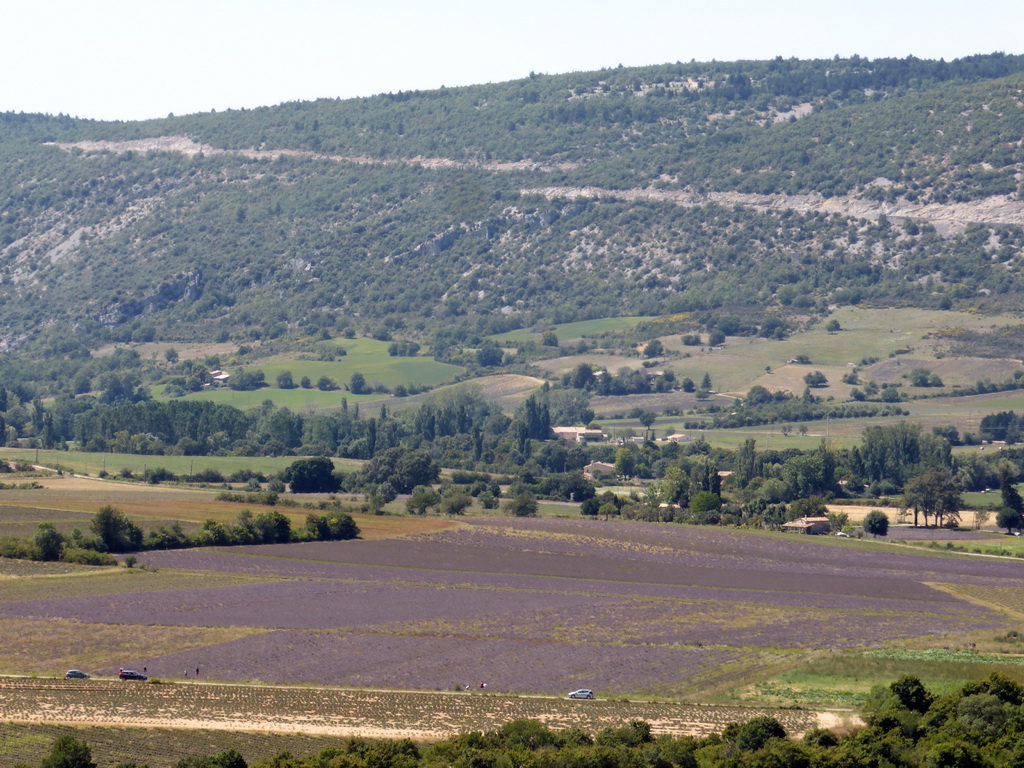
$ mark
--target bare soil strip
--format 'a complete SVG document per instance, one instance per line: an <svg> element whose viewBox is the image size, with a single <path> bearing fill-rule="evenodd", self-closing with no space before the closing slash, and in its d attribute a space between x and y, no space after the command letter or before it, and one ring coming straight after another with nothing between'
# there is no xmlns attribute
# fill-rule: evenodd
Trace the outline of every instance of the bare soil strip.
<svg viewBox="0 0 1024 768"><path fill-rule="evenodd" d="M156 151L181 153L189 156L225 154L236 155L257 159L275 159L282 156L303 157L364 165L393 165L402 164L419 165L426 168L450 168L477 167L497 172L508 172L524 170L548 171L553 170L571 170L580 164L572 162L544 163L527 160L512 162L486 162L460 161L444 158L418 156L406 159L385 159L360 156L327 155L310 151L282 149L265 150L252 148L244 149L222 149L197 142L190 138L182 136L166 136L162 137L119 141L82 141L70 143L55 143L62 150L80 149L85 152L111 152L121 154L129 151L142 152Z"/></svg>
<svg viewBox="0 0 1024 768"><path fill-rule="evenodd" d="M136 683L105 680L76 681L34 678L0 678L0 720L9 722L299 733L323 735L435 740L474 730L491 731L516 718L536 719L554 728L579 727L593 734L607 726L618 727L633 720L646 720L657 734L702 735L720 731L725 725L766 713L776 717L792 736L814 727L835 725L835 713L686 705L673 703L614 700L577 701L551 697L498 695L476 692L438 692L359 690L207 684Z"/></svg>
<svg viewBox="0 0 1024 768"><path fill-rule="evenodd" d="M918 204L903 200L889 203L844 196L825 198L816 194L797 195L726 192L697 193L679 190L642 189L612 190L593 187L550 187L546 188L523 189L524 193L539 194L549 198L615 198L623 200L650 200L675 203L682 206L701 206L711 204L748 207L761 212L791 209L801 213L818 212L874 220L883 215L892 218L928 221L947 234L962 232L969 224L980 223L1020 226L1024 223L1024 203L1001 195L962 203L930 204Z"/></svg>

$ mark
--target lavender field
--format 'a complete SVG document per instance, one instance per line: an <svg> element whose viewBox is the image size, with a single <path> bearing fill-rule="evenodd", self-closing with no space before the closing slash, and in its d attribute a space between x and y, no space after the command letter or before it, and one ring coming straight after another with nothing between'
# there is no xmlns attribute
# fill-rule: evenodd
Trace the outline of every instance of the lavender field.
<svg viewBox="0 0 1024 768"><path fill-rule="evenodd" d="M992 559L939 557L902 548L879 552L810 537L776 537L725 529L577 520L471 520L459 530L390 539L145 553L139 560L156 569L151 582L110 577L96 580L88 590L71 588L76 577L50 580L44 591L23 588L0 594L0 618L43 625L54 622L121 628L127 637L145 635L160 654L113 658L90 646L90 632L82 632L80 646L50 652L55 672L76 665L75 654L96 660L94 672L112 674L120 667L143 667L159 677L179 677L200 667L202 677L228 681L323 684L377 688L449 690L486 683L488 691L559 693L586 686L606 695L684 696L735 683L772 665L791 663L807 652L897 646L922 638L959 639L976 630L1006 631L1006 617L929 584L1012 590L1024 582L1024 563ZM247 629L243 636L197 647L177 648L153 639L189 628Z"/></svg>

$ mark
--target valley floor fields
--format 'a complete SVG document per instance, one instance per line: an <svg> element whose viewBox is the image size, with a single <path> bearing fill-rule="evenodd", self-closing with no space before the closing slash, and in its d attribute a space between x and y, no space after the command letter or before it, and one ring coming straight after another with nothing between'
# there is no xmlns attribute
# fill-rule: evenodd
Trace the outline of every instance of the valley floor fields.
<svg viewBox="0 0 1024 768"><path fill-rule="evenodd" d="M995 639L1021 629L1024 561L952 555L890 544L717 528L575 519L467 519L456 524L436 518L366 517L358 522L390 521L390 533L364 540L140 553L139 567L98 569L0 560L0 673L55 676L72 667L111 677L122 667L142 669L163 681L194 679L249 684L337 686L371 689L564 695L575 688L593 688L599 697L759 704L764 680L824 658L847 659L846 670L855 669L864 653L881 649L970 647L999 651ZM821 704L843 703L850 681L836 674L834 697L818 695ZM1006 657L1007 675L1024 680L1024 669ZM787 700L772 692L772 703L800 702L800 691ZM969 663L956 674L971 677Z"/></svg>

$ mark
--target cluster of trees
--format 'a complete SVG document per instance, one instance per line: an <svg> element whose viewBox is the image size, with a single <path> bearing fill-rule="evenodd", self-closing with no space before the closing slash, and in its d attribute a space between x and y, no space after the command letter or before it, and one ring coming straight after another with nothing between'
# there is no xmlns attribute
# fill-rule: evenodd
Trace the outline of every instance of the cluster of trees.
<svg viewBox="0 0 1024 768"><path fill-rule="evenodd" d="M273 478L271 490L281 491L287 482L295 492L364 492L380 507L397 496L437 484L440 466L508 475L513 481L512 498L524 492L538 497L586 502L595 495L593 485L579 475L584 466L596 460L614 463L618 475L656 481L645 498L632 500L619 514L656 519L741 522L779 518L778 506L810 497L832 498L866 493L878 497L899 497L927 524L956 523L962 491L997 487L1001 482L999 460L1019 461L1012 450L994 456L952 455L949 431L938 428L930 434L907 422L866 428L862 444L843 451L824 446L810 453L792 449L758 450L750 439L737 451L714 450L701 440L686 444L565 444L553 439L552 424L587 423L592 417L586 389L546 388L528 398L511 417L467 387L433 396L420 405L392 415L383 406L377 415L361 416L357 408L304 416L269 404L245 413L231 407L190 401L152 402L111 406L98 405L75 416L75 436L88 448L154 453L255 455L296 453L319 457L296 461L281 478ZM830 406L800 398L781 398L755 386L742 406L712 417L733 424L857 415L875 405ZM359 473L337 474L327 455L370 460ZM993 415L983 427L1013 429L1015 414ZM732 469L725 491L697 478L710 476ZM423 492L415 506L419 510L441 508L442 500ZM444 495L445 509L465 508L465 495ZM154 483L173 477L154 468L146 479ZM224 477L202 474L199 480L222 483ZM1015 466L1006 472L1016 482L1021 471ZM492 490L483 498L489 504L501 494ZM653 422L653 414L642 413L640 421Z"/></svg>
<svg viewBox="0 0 1024 768"><path fill-rule="evenodd" d="M1021 529L1024 525L1024 500L1014 486L1017 479L1009 463L1003 463L1000 467L1000 490L1002 506L997 514L996 523L1000 528L1006 528L1009 534L1013 528Z"/></svg>
<svg viewBox="0 0 1024 768"><path fill-rule="evenodd" d="M979 427L980 436L985 440L994 441L1002 441L1008 443L1015 443L1020 442L1022 429L1024 425L1024 418L1012 411L1008 411L987 415L982 417Z"/></svg>
<svg viewBox="0 0 1024 768"><path fill-rule="evenodd" d="M544 387L508 416L469 386L434 395L417 406L392 414L385 406L367 416L343 402L340 411L303 415L267 403L246 413L225 405L189 401L104 403L90 397L62 398L47 410L38 397L26 406L14 389L0 388L0 417L40 429L43 446L73 439L84 448L150 454L207 455L303 455L321 457L296 462L271 490L318 491L363 491L379 504L437 483L439 466L509 475L516 482L513 494L585 502L594 496L592 485L581 480L580 470L593 460L615 463L617 474L665 482L673 466L690 480L690 488L654 493L615 512L654 519L723 520L730 522L779 518L777 506L814 496L826 499L846 495L898 496L928 524L955 523L960 491L990 489L1000 484L999 457L951 454L950 445L961 440L956 431L937 427L930 435L908 422L867 428L861 445L842 451L824 448L808 453L783 449L757 451L752 440L735 452L713 450L701 441L686 445L565 445L553 439L552 425L588 423L594 416L588 400L601 384L626 376L597 375L589 365L580 365L567 374L562 387ZM808 396L788 397L754 386L740 406L707 409L716 427L896 413L899 407L862 403L835 406ZM1019 430L1019 416L1011 412L986 416L981 425L983 435L1014 440ZM724 492L694 480L695 465L705 461L732 472ZM326 455L369 460L361 473L337 474ZM422 495L416 509L441 508L441 500ZM449 511L466 501L455 493L444 496ZM154 468L145 479L155 483L173 477ZM224 482L216 473L201 473L200 481ZM649 425L655 416L642 411L640 421ZM712 385L706 374L701 381L702 390ZM1015 466L1009 474L1016 480L1021 474ZM1000 455L1017 462L1011 451Z"/></svg>
<svg viewBox="0 0 1024 768"><path fill-rule="evenodd" d="M694 392L696 387L692 379L686 377L677 380L675 373L670 370L659 371L657 375L628 367L622 367L613 375L605 368L596 368L586 363L582 363L562 376L561 382L564 387L580 390L599 396L616 396L657 392L665 392L681 389L687 392ZM656 338L648 344L648 350L656 342L661 345ZM710 389L710 379L707 380L707 389Z"/></svg>
<svg viewBox="0 0 1024 768"><path fill-rule="evenodd" d="M357 538L360 530L352 518L337 502L323 505L329 511L325 514L309 513L302 528L293 528L290 518L274 508L254 514L246 508L241 511L233 525L226 525L214 520L206 520L197 531L189 533L177 522L144 531L138 524L112 506L103 506L90 521L89 535L76 528L68 535L61 534L52 523L41 523L31 541L12 537L0 537L0 556L45 561L61 561L95 565L111 565L116 562L111 554L150 550L213 546L283 543L298 541L331 541Z"/></svg>
<svg viewBox="0 0 1024 768"><path fill-rule="evenodd" d="M1002 487L1003 507L995 519L999 527L1020 527L1024 507L1014 487L1021 479L1021 452L1013 451L989 458L969 454L954 457L945 438L923 432L917 425L901 422L890 426L866 428L861 446L841 451L823 441L817 449L807 452L794 449L758 450L754 439L747 439L736 452L713 448L701 439L681 445L632 444L616 449L613 458L616 476L649 478L644 492L623 500L610 493L581 493L584 514L706 524L750 525L776 527L797 517L827 515L826 501L864 494L889 498L913 514L914 525L959 525L964 491ZM547 480L551 488L565 487L557 474ZM884 535L880 519L869 533ZM566 498L554 492L550 498Z"/></svg>
<svg viewBox="0 0 1024 768"><path fill-rule="evenodd" d="M800 397L784 392L772 392L759 385L755 385L748 392L743 402L725 409L715 406L708 407L706 413L710 414L709 425L715 428L729 428L790 422L821 421L827 419L862 418L867 417L901 415L906 412L899 406L862 403L823 403L808 390Z"/></svg>
<svg viewBox="0 0 1024 768"><path fill-rule="evenodd" d="M654 736L649 722L634 721L618 726L608 726L593 735L579 729L553 730L538 721L513 720L495 731L465 733L422 747L409 740L350 739L310 757L287 756L287 765L296 768L318 768L327 764L364 768L442 768L449 766L529 765L556 768L596 764L608 768L834 768L857 765L896 766L900 768L999 768L1024 762L1024 686L997 673L983 680L971 681L942 696L931 693L917 678L903 677L888 686L874 689L861 713L867 725L841 735L822 728L813 728L798 739L792 738L777 719L767 714L727 725L721 732L701 737ZM59 737L42 763L43 768L97 768L87 743L70 734ZM231 751L215 755L182 759L176 768L247 768L241 754ZM285 758L280 757L261 765L280 766Z"/></svg>

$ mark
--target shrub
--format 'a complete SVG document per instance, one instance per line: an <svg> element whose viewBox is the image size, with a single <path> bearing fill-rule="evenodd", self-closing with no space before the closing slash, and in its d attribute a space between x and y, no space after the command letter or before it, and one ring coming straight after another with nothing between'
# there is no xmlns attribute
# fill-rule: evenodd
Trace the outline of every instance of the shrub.
<svg viewBox="0 0 1024 768"><path fill-rule="evenodd" d="M463 514L464 510L471 506L472 502L472 497L467 493L460 491L456 491L442 497L440 501L440 512L447 515L459 515Z"/></svg>
<svg viewBox="0 0 1024 768"><path fill-rule="evenodd" d="M14 536L5 536L0 538L0 557L15 559L37 559L38 554L38 550L29 542Z"/></svg>
<svg viewBox="0 0 1024 768"><path fill-rule="evenodd" d="M289 484L293 493L336 492L340 487L339 479L334 473L334 466L329 458L321 456L294 461L284 472L282 479Z"/></svg>
<svg viewBox="0 0 1024 768"><path fill-rule="evenodd" d="M65 542L63 537L51 523L41 523L34 538L34 542L38 558L45 561L52 561L59 560L61 552L64 546Z"/></svg>
<svg viewBox="0 0 1024 768"><path fill-rule="evenodd" d="M866 532L874 536L886 536L888 531L889 521L885 513L878 510L873 510L866 515L864 520L863 527Z"/></svg>
<svg viewBox="0 0 1024 768"><path fill-rule="evenodd" d="M768 716L760 716L751 719L740 726L736 735L736 747L742 751L755 751L760 749L772 738L786 738L786 733L782 725L775 718Z"/></svg>
<svg viewBox="0 0 1024 768"><path fill-rule="evenodd" d="M518 517L535 517L538 512L538 503L536 497L528 492L524 492L518 494L506 504L506 511L513 516Z"/></svg>
<svg viewBox="0 0 1024 768"><path fill-rule="evenodd" d="M191 480L194 482L217 483L221 483L225 481L223 474L218 470L210 468L206 468L191 476Z"/></svg>
<svg viewBox="0 0 1024 768"><path fill-rule="evenodd" d="M118 564L116 560L112 555L94 550L71 547L63 549L61 560L64 562L83 565L100 566L109 566Z"/></svg>
<svg viewBox="0 0 1024 768"><path fill-rule="evenodd" d="M158 484L165 481L172 481L176 479L174 473L163 467L147 468L144 474L145 481L151 484Z"/></svg>
<svg viewBox="0 0 1024 768"><path fill-rule="evenodd" d="M53 745L50 753L41 761L42 768L96 768L96 764L92 759L90 748L84 740L79 740L68 733L57 738Z"/></svg>

